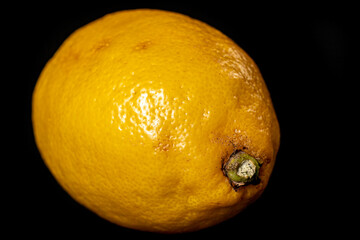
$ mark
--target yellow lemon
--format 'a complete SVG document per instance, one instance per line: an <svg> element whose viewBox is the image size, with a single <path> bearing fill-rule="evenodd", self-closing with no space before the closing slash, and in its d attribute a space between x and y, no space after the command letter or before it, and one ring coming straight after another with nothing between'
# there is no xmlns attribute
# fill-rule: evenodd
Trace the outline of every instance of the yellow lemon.
<svg viewBox="0 0 360 240"><path fill-rule="evenodd" d="M208 227L234 216L259 197L267 184L274 165L279 145L279 126L269 93L258 68L251 58L230 39L219 31L202 22L177 13L158 10L142 9L116 12L105 16L77 30L66 40L47 64L40 75L33 94L33 125L36 142L44 161L61 186L77 201L103 218L125 227L146 231L170 233L194 231Z"/></svg>

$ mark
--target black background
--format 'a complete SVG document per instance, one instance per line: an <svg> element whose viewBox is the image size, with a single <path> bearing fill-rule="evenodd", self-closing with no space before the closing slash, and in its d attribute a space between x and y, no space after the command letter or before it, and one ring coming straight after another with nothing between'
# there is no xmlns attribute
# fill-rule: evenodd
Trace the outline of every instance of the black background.
<svg viewBox="0 0 360 240"><path fill-rule="evenodd" d="M346 126L335 121L339 116L351 119L350 102L342 102L356 82L356 77L350 74L350 70L355 66L350 57L354 32L358 30L353 6L324 4L317 6L313 4L303 5L249 3L242 1L232 3L224 1L204 4L189 4L172 2L126 3L119 1L112 3L92 1L82 4L49 1L41 4L22 4L2 11L9 11L8 23L10 40L16 47L4 45L7 50L15 49L9 61L16 68L10 70L15 84L14 92L10 90L11 102L17 102L16 113L20 115L20 142L18 136L9 139L11 145L16 146L11 155L18 169L10 172L9 185L12 192L8 209L11 213L8 222L17 228L12 234L24 233L30 236L74 236L125 239L131 237L170 239L213 237L293 237L298 236L309 237L350 233L352 226L342 216L345 205L338 202L339 197L346 202L354 190L348 191L345 187L348 180L336 165L338 156L344 156L344 141L339 139ZM31 122L31 98L33 89L41 70L64 40L76 29L110 12L135 8L151 8L168 10L182 13L203 21L218 29L231 38L255 60L261 71L271 94L281 127L281 145L275 168L267 189L259 200L239 215L216 226L193 233L174 235L161 235L123 228L103 220L74 201L56 182L42 161L34 141ZM331 166L336 166L336 174Z"/></svg>

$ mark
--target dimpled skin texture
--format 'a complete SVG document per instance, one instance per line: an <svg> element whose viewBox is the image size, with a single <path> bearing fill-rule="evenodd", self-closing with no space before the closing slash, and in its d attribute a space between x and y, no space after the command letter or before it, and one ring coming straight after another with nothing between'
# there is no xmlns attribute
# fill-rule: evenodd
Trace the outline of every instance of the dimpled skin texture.
<svg viewBox="0 0 360 240"><path fill-rule="evenodd" d="M61 186L77 201L105 219L125 227L141 230L168 233L194 231L214 225L235 215L260 196L268 182L279 146L279 126L267 88L257 67L251 58L231 40L220 32L204 23L181 14L157 10L142 9L111 13L75 31L62 45L45 67L40 75L33 94L33 127L37 145L46 164ZM235 191L222 171L222 165L234 151L241 149L260 160L262 164L259 184L241 187Z"/></svg>

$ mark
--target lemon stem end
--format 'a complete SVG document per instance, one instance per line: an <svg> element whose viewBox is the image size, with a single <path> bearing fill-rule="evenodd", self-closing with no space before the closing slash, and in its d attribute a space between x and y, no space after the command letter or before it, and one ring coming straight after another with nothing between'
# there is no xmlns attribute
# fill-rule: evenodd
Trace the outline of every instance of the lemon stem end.
<svg viewBox="0 0 360 240"><path fill-rule="evenodd" d="M228 178L232 186L237 188L241 186L255 182L258 178L260 166L258 161L253 157L242 151L235 151L230 157L223 167L224 173Z"/></svg>

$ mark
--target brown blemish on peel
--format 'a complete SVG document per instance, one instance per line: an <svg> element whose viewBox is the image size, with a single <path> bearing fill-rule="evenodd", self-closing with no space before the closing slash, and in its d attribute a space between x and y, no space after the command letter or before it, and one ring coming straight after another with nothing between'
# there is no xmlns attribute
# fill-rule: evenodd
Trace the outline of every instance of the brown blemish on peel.
<svg viewBox="0 0 360 240"><path fill-rule="evenodd" d="M172 146L173 145L172 140L171 140L169 135L165 135L167 136L161 137L159 138L156 145L155 144L155 149L160 152L166 152L170 150Z"/></svg>
<svg viewBox="0 0 360 240"><path fill-rule="evenodd" d="M152 44L152 42L150 41L143 41L139 43L134 47L134 50L140 51L141 50L145 50L149 48Z"/></svg>
<svg viewBox="0 0 360 240"><path fill-rule="evenodd" d="M166 142L159 142L157 148L159 151L169 151L170 147L170 143Z"/></svg>
<svg viewBox="0 0 360 240"><path fill-rule="evenodd" d="M100 41L94 46L94 51L96 52L105 48L109 46L110 44L110 40L106 39L104 39Z"/></svg>
<svg viewBox="0 0 360 240"><path fill-rule="evenodd" d="M80 58L80 53L74 51L70 52L70 53L66 55L65 60L66 61L78 61Z"/></svg>

